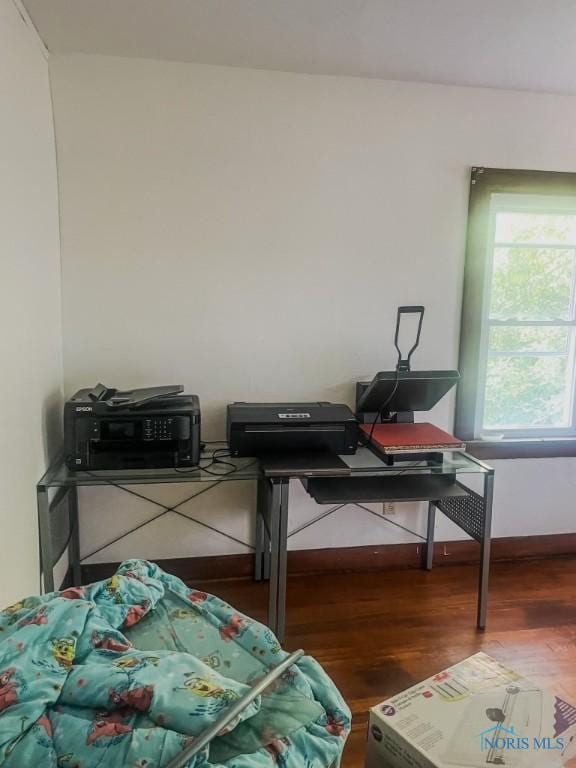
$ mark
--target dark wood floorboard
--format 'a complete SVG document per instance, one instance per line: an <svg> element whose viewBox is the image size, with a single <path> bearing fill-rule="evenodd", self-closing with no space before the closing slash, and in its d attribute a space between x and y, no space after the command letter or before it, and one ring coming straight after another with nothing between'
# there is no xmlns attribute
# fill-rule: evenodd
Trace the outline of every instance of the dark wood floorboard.
<svg viewBox="0 0 576 768"><path fill-rule="evenodd" d="M478 572L473 566L439 568L431 572L419 571L289 576L286 650L301 648L317 658L339 687L353 712L353 730L346 748L343 768L362 768L367 718L369 707L481 649L550 688L568 700L576 703L576 558L493 564L487 631L478 633L475 628L476 593ZM203 582L203 588L218 595L254 618L265 621L266 585L245 580Z"/></svg>

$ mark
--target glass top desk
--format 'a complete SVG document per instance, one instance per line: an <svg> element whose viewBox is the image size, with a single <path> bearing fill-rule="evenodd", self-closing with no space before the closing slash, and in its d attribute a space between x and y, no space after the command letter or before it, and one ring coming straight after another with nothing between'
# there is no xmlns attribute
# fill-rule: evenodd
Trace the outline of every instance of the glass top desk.
<svg viewBox="0 0 576 768"><path fill-rule="evenodd" d="M282 640L285 629L285 612L288 538L347 505L384 518L365 505L385 501L428 501L427 531L423 541L422 567L431 570L433 563L435 516L437 509L480 544L480 576L478 598L477 627L485 628L489 572L494 470L486 464L463 452L446 452L431 455L429 459L397 461L391 465L367 447L360 447L355 455L340 457L350 468L348 475L319 475L305 467L290 475L264 474L257 458L218 457L218 450L211 444L210 449L202 453L199 467L183 469L89 471L71 472L60 458L47 471L37 485L40 561L44 591L54 590L53 568L67 550L74 584L82 583L81 562L96 553L80 553L79 536L78 487L111 485L150 501L160 509L145 525L170 513L198 522L178 509L192 498L223 482L254 481L258 486L255 538L254 543L240 542L225 531L206 526L254 551L254 579L269 579L268 624ZM314 518L291 532L288 528L289 508L289 483L290 479L300 479L312 497L321 504L330 506ZM185 500L176 505L168 506L151 499L137 486L156 485L164 483L198 484ZM470 489L464 481L469 475L481 475L482 494ZM98 551L123 538L142 526L137 526L104 545Z"/></svg>

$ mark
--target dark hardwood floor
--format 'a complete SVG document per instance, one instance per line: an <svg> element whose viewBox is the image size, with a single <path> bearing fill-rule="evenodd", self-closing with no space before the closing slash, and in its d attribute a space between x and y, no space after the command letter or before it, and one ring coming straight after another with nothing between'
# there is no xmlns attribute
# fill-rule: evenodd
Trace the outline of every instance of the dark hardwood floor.
<svg viewBox="0 0 576 768"><path fill-rule="evenodd" d="M346 747L343 768L362 768L368 711L371 706L481 649L576 703L576 558L493 564L492 571L488 626L485 632L475 631L477 569L472 566L446 567L428 571L409 570L369 573L290 576L288 590L288 625L285 646L289 651L301 647L318 659L343 693L353 712L353 730ZM265 620L266 585L247 580L202 582L203 588L218 595L259 620Z"/></svg>

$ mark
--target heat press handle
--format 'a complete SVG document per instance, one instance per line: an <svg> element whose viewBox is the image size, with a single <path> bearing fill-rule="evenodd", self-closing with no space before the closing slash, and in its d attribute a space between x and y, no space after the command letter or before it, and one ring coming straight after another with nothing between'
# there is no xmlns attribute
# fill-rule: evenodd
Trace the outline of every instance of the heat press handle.
<svg viewBox="0 0 576 768"><path fill-rule="evenodd" d="M397 318L394 344L398 354L397 371L410 371L410 362L412 354L418 346L421 332L425 307L421 305L398 306L397 314ZM399 336L402 314L418 314L419 316L417 333L415 342L405 359L402 358L402 353L399 347Z"/></svg>

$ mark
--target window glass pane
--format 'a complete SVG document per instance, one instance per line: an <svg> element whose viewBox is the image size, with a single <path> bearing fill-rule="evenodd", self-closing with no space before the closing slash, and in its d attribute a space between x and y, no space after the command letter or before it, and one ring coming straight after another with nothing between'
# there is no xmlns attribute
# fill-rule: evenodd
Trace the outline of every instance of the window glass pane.
<svg viewBox="0 0 576 768"><path fill-rule="evenodd" d="M576 245L576 215L570 214L551 214L516 212L501 212L496 214L496 229L495 240L499 243L527 243Z"/></svg>
<svg viewBox="0 0 576 768"><path fill-rule="evenodd" d="M575 254L574 250L561 249L505 248L494 249L494 255L490 313L491 319L510 320L568 320L572 318L572 312Z"/></svg>
<svg viewBox="0 0 576 768"><path fill-rule="evenodd" d="M569 346L569 328L557 327L530 327L496 326L490 329L489 344L489 354L510 355L516 353L534 353L567 354Z"/></svg>
<svg viewBox="0 0 576 768"><path fill-rule="evenodd" d="M510 356L488 358L484 416L484 429L512 429L558 427L566 427L570 425L570 389L567 378L569 357Z"/></svg>

